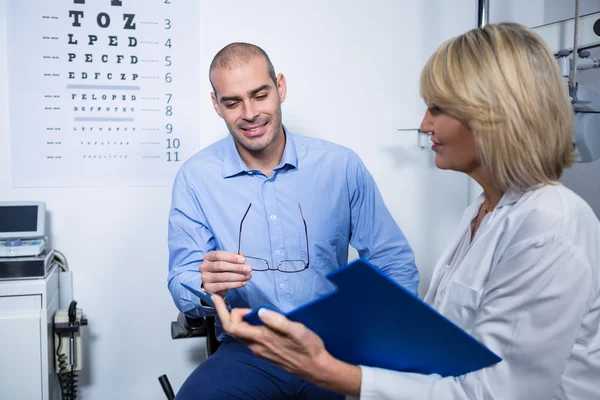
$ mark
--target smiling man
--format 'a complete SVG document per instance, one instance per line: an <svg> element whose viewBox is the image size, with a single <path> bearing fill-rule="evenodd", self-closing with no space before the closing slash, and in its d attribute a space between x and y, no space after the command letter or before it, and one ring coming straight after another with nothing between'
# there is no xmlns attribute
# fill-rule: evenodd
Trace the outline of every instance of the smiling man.
<svg viewBox="0 0 600 400"><path fill-rule="evenodd" d="M169 222L169 288L177 308L191 317L216 315L216 311L182 287L181 283L218 293L234 307L254 308L266 305L287 312L335 289L324 275L347 262L349 245L353 245L360 255L413 293L417 291L418 277L412 250L387 209L373 179L357 155L349 149L326 141L293 134L282 125L281 105L286 97L286 80L282 74L276 74L267 54L257 46L244 43L233 43L222 49L215 57L210 67L211 97L215 111L225 122L230 135L201 151L184 163L175 179ZM234 338L224 334L217 320L217 334L222 342L217 352L206 360L188 377L177 395L177 399L335 399L343 397L321 389L252 354L250 350Z"/></svg>
<svg viewBox="0 0 600 400"><path fill-rule="evenodd" d="M262 56L240 53L237 60L231 59L243 50L233 50L239 46L234 46L229 50L234 53L226 57L217 57L211 68L210 76L213 89L211 96L214 108L218 115L223 118L229 131L235 140L236 147L242 159L259 167L274 168L279 162L285 146L285 135L282 124L281 104L286 98L286 79L281 73L276 78L272 65L266 55ZM262 171L268 176L271 171Z"/></svg>

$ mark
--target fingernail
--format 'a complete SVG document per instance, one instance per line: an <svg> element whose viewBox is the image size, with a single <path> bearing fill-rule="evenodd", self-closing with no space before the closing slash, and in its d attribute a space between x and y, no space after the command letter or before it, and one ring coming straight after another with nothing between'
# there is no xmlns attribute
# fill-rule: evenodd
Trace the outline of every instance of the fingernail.
<svg viewBox="0 0 600 400"><path fill-rule="evenodd" d="M252 270L253 269L249 266L246 266L243 268L244 272L251 272Z"/></svg>
<svg viewBox="0 0 600 400"><path fill-rule="evenodd" d="M273 312L264 308L260 308L258 312L259 318L264 321L268 321L272 318Z"/></svg>
<svg viewBox="0 0 600 400"><path fill-rule="evenodd" d="M244 263L245 261L244 257L238 257L238 263Z"/></svg>

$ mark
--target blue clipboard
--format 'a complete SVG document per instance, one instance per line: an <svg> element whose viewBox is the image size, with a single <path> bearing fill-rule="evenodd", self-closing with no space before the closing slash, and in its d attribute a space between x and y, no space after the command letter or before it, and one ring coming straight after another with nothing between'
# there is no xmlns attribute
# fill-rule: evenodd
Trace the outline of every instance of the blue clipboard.
<svg viewBox="0 0 600 400"><path fill-rule="evenodd" d="M501 358L453 323L364 260L357 260L328 274L327 278L337 285L337 289L285 314L290 320L303 323L322 338L328 351L335 357L345 362L400 371L447 376L459 376L500 362ZM262 325L256 309L244 317L247 322L256 325Z"/></svg>
<svg viewBox="0 0 600 400"><path fill-rule="evenodd" d="M210 306L214 308L214 303L211 297L212 293L209 292L201 288L196 289L184 283L180 283L182 286L194 294ZM228 303L227 300L224 300L227 308L230 312L232 308Z"/></svg>

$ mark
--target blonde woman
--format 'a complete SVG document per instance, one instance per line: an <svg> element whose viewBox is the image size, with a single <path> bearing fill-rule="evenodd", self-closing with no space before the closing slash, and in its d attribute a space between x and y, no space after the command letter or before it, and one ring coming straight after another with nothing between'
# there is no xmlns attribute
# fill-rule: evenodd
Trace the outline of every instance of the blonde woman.
<svg viewBox="0 0 600 400"><path fill-rule="evenodd" d="M441 45L428 61L421 75L421 93L428 107L420 129L431 133L437 167L466 173L480 184L484 192L465 212L455 236L436 267L425 301L504 359L496 365L456 378L405 373L348 364L333 358L326 350L320 338L301 324L291 322L278 313L261 310L261 318L268 327L250 326L241 320L247 310L234 309L230 315L217 295L214 299L225 330L247 344L254 353L324 388L363 399L499 399L503 400L600 399L600 223L590 208L582 199L558 182L564 168L572 163L573 122L570 104L554 59L541 39L528 28L513 23L504 23L470 31Z"/></svg>

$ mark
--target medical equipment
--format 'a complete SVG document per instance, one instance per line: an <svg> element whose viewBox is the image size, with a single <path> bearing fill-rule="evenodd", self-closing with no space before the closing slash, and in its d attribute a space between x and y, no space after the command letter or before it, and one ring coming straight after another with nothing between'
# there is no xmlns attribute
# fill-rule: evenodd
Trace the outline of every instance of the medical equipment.
<svg viewBox="0 0 600 400"><path fill-rule="evenodd" d="M59 309L60 283L60 268L54 263L44 279L16 279L0 281L0 355L0 399L60 400L59 382L55 374L55 362L52 323L55 312Z"/></svg>
<svg viewBox="0 0 600 400"><path fill-rule="evenodd" d="M594 58L590 58L590 53L587 49L600 47L600 12L579 17L579 0L575 0L575 18L533 28L546 42L555 55L562 75L568 88L573 107L575 127L574 145L578 162L590 162L600 158L600 94L587 85L577 81L577 74L592 69L600 68L600 62ZM572 44L568 41L572 38Z"/></svg>
<svg viewBox="0 0 600 400"><path fill-rule="evenodd" d="M46 243L45 236L45 203L41 202L22 202L0 202L0 257L4 258L15 257L27 257L38 256L43 252Z"/></svg>
<svg viewBox="0 0 600 400"><path fill-rule="evenodd" d="M56 358L55 370L58 376L62 396L62 400L75 400L77 397L78 371L82 370L82 356L81 333L80 328L87 325L87 320L83 317L81 309L77 309L77 302L73 300L70 304L68 310L58 310L55 315L54 320L54 346Z"/></svg>
<svg viewBox="0 0 600 400"><path fill-rule="evenodd" d="M0 280L33 279L38 279L46 277L48 273L54 264L54 258L55 254L53 249L49 249L45 248L40 255L33 256L0 258Z"/></svg>
<svg viewBox="0 0 600 400"><path fill-rule="evenodd" d="M60 251L43 247L41 254L30 256L14 256L0 258L0 354L4 355L0 361L0 398L14 399L75 400L77 396L77 371L81 370L83 365L81 337L81 326L86 326L87 322L73 300L72 275L66 258ZM0 202L0 230L5 240L17 238L26 239L44 237L45 204L40 202Z"/></svg>

